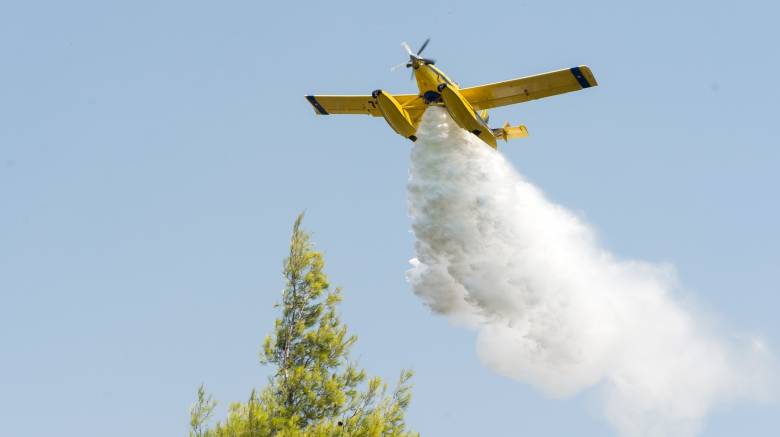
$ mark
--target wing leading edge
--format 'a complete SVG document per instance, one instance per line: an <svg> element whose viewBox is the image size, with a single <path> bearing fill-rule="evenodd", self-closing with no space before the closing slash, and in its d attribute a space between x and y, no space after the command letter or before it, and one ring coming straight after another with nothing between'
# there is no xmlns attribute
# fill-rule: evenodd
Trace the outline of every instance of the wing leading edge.
<svg viewBox="0 0 780 437"><path fill-rule="evenodd" d="M581 66L505 81L460 89L461 93L475 109L479 110L520 103L528 101L579 90L598 85L594 76L589 67L582 65Z"/></svg>

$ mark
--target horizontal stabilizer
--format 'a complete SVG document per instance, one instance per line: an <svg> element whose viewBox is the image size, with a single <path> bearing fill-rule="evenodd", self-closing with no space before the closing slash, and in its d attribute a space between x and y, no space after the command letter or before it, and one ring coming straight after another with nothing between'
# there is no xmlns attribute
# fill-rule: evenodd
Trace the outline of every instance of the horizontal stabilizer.
<svg viewBox="0 0 780 437"><path fill-rule="evenodd" d="M528 137L528 131L525 125L511 126L508 122L501 128L491 129L496 138L506 141L510 139L521 138Z"/></svg>

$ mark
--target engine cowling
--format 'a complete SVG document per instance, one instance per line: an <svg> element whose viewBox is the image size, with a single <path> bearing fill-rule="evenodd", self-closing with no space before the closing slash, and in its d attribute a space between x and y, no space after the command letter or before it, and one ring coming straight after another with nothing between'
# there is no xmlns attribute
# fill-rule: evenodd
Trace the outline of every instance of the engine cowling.
<svg viewBox="0 0 780 437"><path fill-rule="evenodd" d="M383 116L392 129L401 135L415 142L417 138L415 135L416 129L409 114L393 96L380 90L375 90L372 95Z"/></svg>

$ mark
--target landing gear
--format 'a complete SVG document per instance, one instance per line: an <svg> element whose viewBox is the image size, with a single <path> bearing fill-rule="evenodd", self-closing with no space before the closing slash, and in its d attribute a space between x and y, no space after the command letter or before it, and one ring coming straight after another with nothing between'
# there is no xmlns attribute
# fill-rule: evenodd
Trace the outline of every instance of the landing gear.
<svg viewBox="0 0 780 437"><path fill-rule="evenodd" d="M423 95L422 97L426 104L437 103L443 102L442 101L441 96L442 95L438 93L433 91L426 91Z"/></svg>

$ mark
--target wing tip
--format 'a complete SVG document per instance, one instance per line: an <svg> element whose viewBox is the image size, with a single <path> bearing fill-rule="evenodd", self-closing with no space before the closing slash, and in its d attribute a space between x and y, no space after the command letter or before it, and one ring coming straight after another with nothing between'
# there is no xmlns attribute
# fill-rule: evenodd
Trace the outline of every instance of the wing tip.
<svg viewBox="0 0 780 437"><path fill-rule="evenodd" d="M598 86L598 83L595 77L595 76L589 66L585 65L579 65L577 68L581 71L583 75L586 79L590 87L597 86Z"/></svg>
<svg viewBox="0 0 780 437"><path fill-rule="evenodd" d="M315 96L313 95L306 95L305 97L313 107L318 115L328 115L328 113L322 105L317 101Z"/></svg>
<svg viewBox="0 0 780 437"><path fill-rule="evenodd" d="M582 66L573 67L569 69L569 70L578 83L582 89L587 88L594 86L597 86L595 79L587 66L581 65Z"/></svg>

